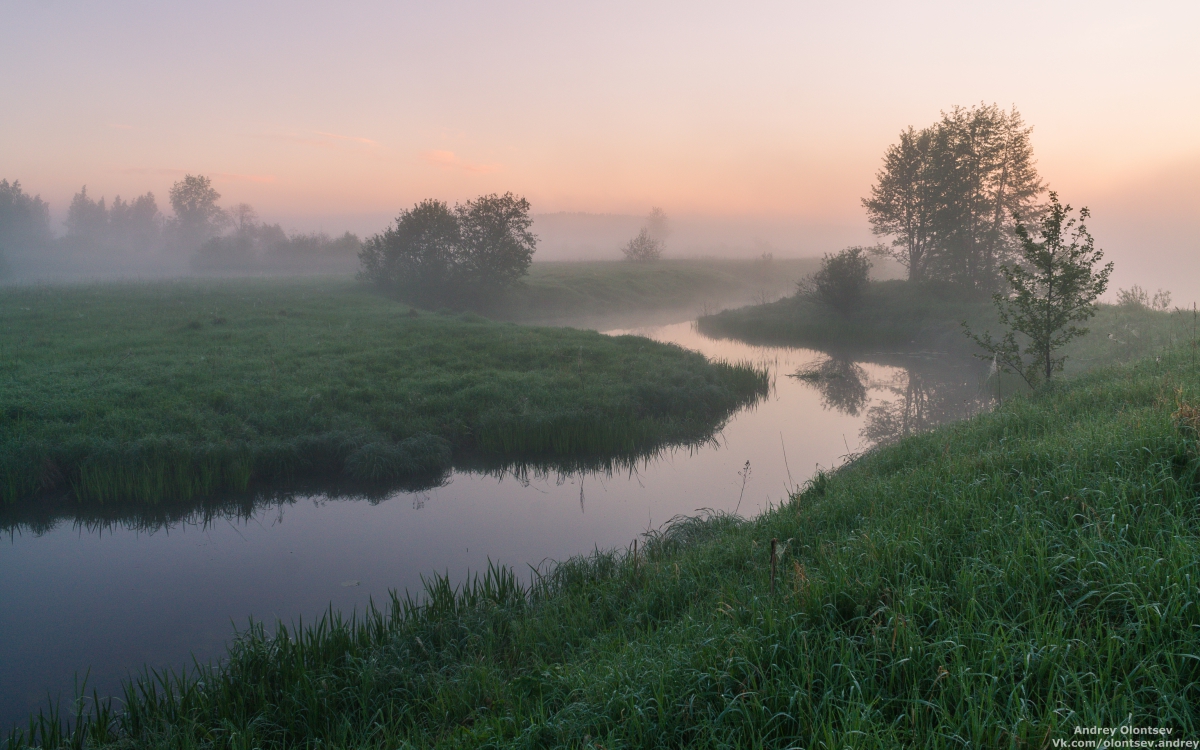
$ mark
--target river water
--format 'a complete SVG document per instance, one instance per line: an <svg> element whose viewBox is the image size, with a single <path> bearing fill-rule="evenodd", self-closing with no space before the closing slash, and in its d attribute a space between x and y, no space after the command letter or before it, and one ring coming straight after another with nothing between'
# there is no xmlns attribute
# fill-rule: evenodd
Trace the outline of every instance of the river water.
<svg viewBox="0 0 1200 750"><path fill-rule="evenodd" d="M712 358L750 362L770 368L774 383L770 397L733 415L708 446L673 449L621 472L515 474L454 472L446 485L423 492L397 493L381 501L302 497L265 503L249 513L203 514L163 523L116 519L104 523L64 517L49 524L10 524L0 545L0 727L7 728L58 695L66 707L84 674L101 695L118 694L121 680L144 666L179 669L220 657L230 636L249 621L310 622L331 607L348 613L387 599L389 589L420 591L422 577L437 572L458 580L495 562L526 572L529 566L628 543L677 515L711 509L751 516L782 500L819 468L831 468L875 444L989 407L980 365L932 353L844 358L802 348L757 346L702 336L690 321L608 332L636 334L697 350Z"/></svg>

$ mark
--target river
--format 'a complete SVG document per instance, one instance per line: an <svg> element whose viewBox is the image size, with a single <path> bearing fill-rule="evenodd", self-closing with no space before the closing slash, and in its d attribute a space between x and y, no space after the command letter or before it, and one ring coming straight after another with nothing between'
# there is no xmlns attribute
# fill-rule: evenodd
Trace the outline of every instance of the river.
<svg viewBox="0 0 1200 750"><path fill-rule="evenodd" d="M84 674L101 695L118 694L121 679L145 666L178 669L220 657L230 636L249 620L310 622L332 607L347 613L387 600L389 589L420 591L422 577L438 572L458 581L493 562L510 566L525 575L530 567L599 549L627 545L641 533L675 517L713 510L752 516L783 500L818 469L835 467L872 445L989 407L980 364L931 353L844 358L802 348L759 346L704 337L687 321L607 332L636 334L690 348L719 359L750 362L770 368L774 385L768 398L733 415L707 446L669 450L632 468L610 473L453 473L445 485L422 492L396 493L381 501L294 497L267 502L242 513L199 513L161 523L119 518L104 522L64 517L45 525L9 524L0 553L0 727L10 727L57 695L66 707Z"/></svg>

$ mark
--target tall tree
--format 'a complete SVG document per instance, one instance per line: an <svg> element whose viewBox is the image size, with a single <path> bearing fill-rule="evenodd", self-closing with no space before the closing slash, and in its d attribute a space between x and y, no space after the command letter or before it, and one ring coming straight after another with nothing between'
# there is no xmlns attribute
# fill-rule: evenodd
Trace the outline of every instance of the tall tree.
<svg viewBox="0 0 1200 750"><path fill-rule="evenodd" d="M937 133L932 127L917 131L911 127L901 132L899 142L889 147L884 158L884 166L877 174L877 183L872 187L870 197L861 199L874 233L881 236L893 237L890 254L907 269L909 280L921 281L926 278L932 248L935 238L934 214L939 204L936 192L941 185L934 175L935 166L933 159L934 143Z"/></svg>
<svg viewBox="0 0 1200 750"><path fill-rule="evenodd" d="M1006 112L994 104L968 108L958 107L943 113L940 122L919 131L910 128L902 132L898 143L888 148L870 196L862 201L875 234L893 237L891 254L909 269L909 280L939 279L982 290L994 290L1001 282L999 266L1017 252L1010 218L1015 214L1035 216L1037 198L1044 189L1036 171L1030 138L1031 131L1015 108Z"/></svg>
<svg viewBox="0 0 1200 750"><path fill-rule="evenodd" d="M19 181L10 182L6 179L0 179L0 277L7 273L12 256L20 252L40 249L51 241L49 206L38 196L31 196L23 191Z"/></svg>
<svg viewBox="0 0 1200 750"><path fill-rule="evenodd" d="M1086 207L1080 210L1078 220L1071 217L1071 206L1060 204L1056 192L1050 192L1050 204L1039 224L1040 240L1036 239L1016 215L1014 228L1020 244L1017 262L1000 266L1011 292L994 294L1000 323L1008 329L998 341L987 332L977 336L964 325L967 334L1003 369L1016 372L1031 386L1062 370L1065 358L1057 353L1069 340L1087 333L1087 329L1076 325L1095 315L1094 301L1106 290L1113 263L1098 266L1104 257L1084 224L1091 214Z"/></svg>
<svg viewBox="0 0 1200 750"><path fill-rule="evenodd" d="M65 223L68 237L75 240L95 243L102 242L106 237L108 226L108 210L103 197L98 201L91 199L87 193L87 188L85 184L73 197Z"/></svg>
<svg viewBox="0 0 1200 750"><path fill-rule="evenodd" d="M211 180L207 176L186 174L183 179L175 183L170 190L169 197L175 215L174 219L175 225L185 246L190 247L197 246L216 234L227 221L226 213L217 205L220 195L211 185Z"/></svg>
<svg viewBox="0 0 1200 750"><path fill-rule="evenodd" d="M459 251L458 276L461 284L483 291L493 292L510 285L528 272L536 247L537 237L529 231L533 221L529 216L530 205L527 200L510 192L503 195L485 195L454 208L459 225Z"/></svg>

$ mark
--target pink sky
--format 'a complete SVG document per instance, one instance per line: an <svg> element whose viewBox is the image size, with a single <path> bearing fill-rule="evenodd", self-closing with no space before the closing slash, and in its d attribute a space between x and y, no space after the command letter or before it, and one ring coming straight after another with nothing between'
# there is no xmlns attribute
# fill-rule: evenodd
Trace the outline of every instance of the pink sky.
<svg viewBox="0 0 1200 750"><path fill-rule="evenodd" d="M942 109L984 101L1017 106L1031 125L1041 174L1069 203L1092 206L1096 239L1118 262L1118 281L1183 288L1200 277L1200 244L1193 233L1200 206L1200 7L1198 3L695 3L513 4L453 3L81 3L11 0L0 29L0 175L44 196L59 213L82 183L97 197L155 191L163 205L168 186L186 171L211 175L227 203L249 201L267 219L295 228L376 230L400 209L426 197L457 200L510 189L529 197L536 213L563 211L641 213L658 204L674 216L763 218L792 227L838 227L828 242L870 239L859 201L868 190L884 150L903 126L930 124Z"/></svg>

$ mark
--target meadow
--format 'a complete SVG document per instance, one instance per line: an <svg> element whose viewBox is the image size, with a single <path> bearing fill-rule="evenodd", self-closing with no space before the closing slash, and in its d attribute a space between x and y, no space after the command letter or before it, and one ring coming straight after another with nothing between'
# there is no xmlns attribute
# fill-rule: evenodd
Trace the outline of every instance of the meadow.
<svg viewBox="0 0 1200 750"><path fill-rule="evenodd" d="M46 287L8 287L0 291L0 500L9 503L57 493L92 502L159 502L263 485L325 479L372 487L437 483L455 461L581 460L591 456L637 456L664 444L704 440L732 411L766 393L766 374L746 366L709 362L696 353L634 337L607 337L593 331L519 326L467 314L431 313L395 303L346 278L309 278L92 284Z"/></svg>
<svg viewBox="0 0 1200 750"><path fill-rule="evenodd" d="M814 747L1046 747L1082 726L1171 728L1176 738L1194 737L1200 726L1200 513L1197 503L1200 369L1189 346L1127 364L1110 366L1011 400L994 411L882 447L800 486L785 503L750 521L724 514L677 520L626 549L600 551L526 574L493 567L459 588L435 577L419 595L401 595L357 620L332 613L316 623L245 630L222 665L185 676L147 674L128 685L123 703L103 704L69 732L54 714L35 720L9 743L104 747Z"/></svg>

